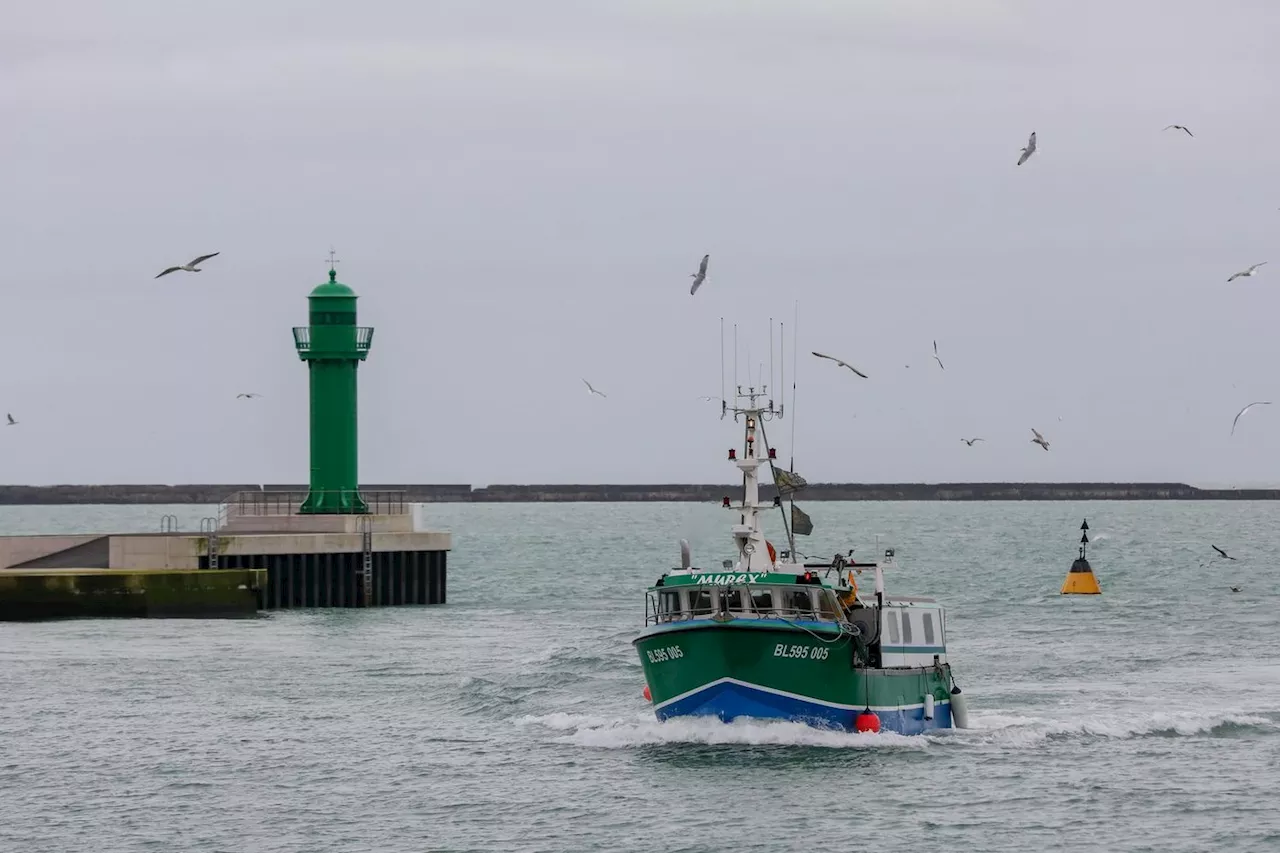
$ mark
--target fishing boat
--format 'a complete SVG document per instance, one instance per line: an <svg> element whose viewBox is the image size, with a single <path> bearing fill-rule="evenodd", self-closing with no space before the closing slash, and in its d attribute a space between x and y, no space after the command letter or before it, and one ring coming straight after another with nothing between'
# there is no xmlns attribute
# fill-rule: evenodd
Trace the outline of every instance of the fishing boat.
<svg viewBox="0 0 1280 853"><path fill-rule="evenodd" d="M871 561L855 560L852 548L827 560L799 559L794 536L812 534L812 520L794 504L794 495L808 484L796 472L778 467L776 450L768 445L764 423L782 415L763 387L737 388L735 406L721 406L744 426L743 445L729 450L727 459L741 471L743 488L740 502L723 497L723 507L735 516L731 532L737 556L709 569L694 566L687 541L681 541L681 565L662 574L646 593L645 626L633 641L643 669L648 697L659 720L683 717L782 719L834 730L911 734L967 726L965 703L946 656L947 624L944 608L934 598L889 594L884 577L897 569L893 547ZM761 514L783 507L783 498L790 498L790 516L780 509L788 547L780 553L761 531ZM760 501L760 472L768 467L779 495L766 504Z"/></svg>

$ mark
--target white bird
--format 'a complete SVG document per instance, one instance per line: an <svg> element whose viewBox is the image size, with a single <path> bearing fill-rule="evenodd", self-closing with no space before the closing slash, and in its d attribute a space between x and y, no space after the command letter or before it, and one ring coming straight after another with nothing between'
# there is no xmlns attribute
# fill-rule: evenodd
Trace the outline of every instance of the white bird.
<svg viewBox="0 0 1280 853"><path fill-rule="evenodd" d="M590 394L597 395L603 397L607 397L606 394L595 389L584 377L582 380L588 389Z"/></svg>
<svg viewBox="0 0 1280 853"><path fill-rule="evenodd" d="M1234 274L1228 278L1227 283L1239 277L1249 277L1255 275L1257 268L1267 263L1266 261L1251 265L1248 269Z"/></svg>
<svg viewBox="0 0 1280 853"><path fill-rule="evenodd" d="M240 393L236 395L237 399L242 398L254 398L262 396L261 394L257 393Z"/></svg>
<svg viewBox="0 0 1280 853"><path fill-rule="evenodd" d="M934 354L933 357L938 363L940 367L945 370L945 367L942 362L938 354L938 350L936 340L934 340L933 343Z"/></svg>
<svg viewBox="0 0 1280 853"><path fill-rule="evenodd" d="M716 401L720 399L719 397L711 396L700 396L699 399L703 401Z"/></svg>
<svg viewBox="0 0 1280 853"><path fill-rule="evenodd" d="M1172 124L1166 127L1162 130L1167 130L1171 129L1180 130L1186 133L1188 136L1192 137L1194 136L1189 129L1184 126L1175 124Z"/></svg>
<svg viewBox="0 0 1280 853"><path fill-rule="evenodd" d="M199 264L213 257L217 256L221 252L214 253L200 256L188 263L188 264L170 267L165 270L156 276L157 279L172 272L179 271L197 272L201 271L198 267Z"/></svg>
<svg viewBox="0 0 1280 853"><path fill-rule="evenodd" d="M1239 411L1234 418L1231 432L1232 436L1237 423L1241 417L1253 407L1257 405L1270 405L1271 401L1257 401L1249 404Z"/></svg>
<svg viewBox="0 0 1280 853"><path fill-rule="evenodd" d="M1040 445L1044 450L1049 451L1049 442L1034 428L1031 429L1035 437L1031 441Z"/></svg>
<svg viewBox="0 0 1280 853"><path fill-rule="evenodd" d="M979 437L969 439L961 438L961 441L972 447L975 442L984 441L984 439Z"/></svg>
<svg viewBox="0 0 1280 853"><path fill-rule="evenodd" d="M709 261L709 253L702 258L698 271L690 275L694 280L690 291L691 295L695 294L698 289L705 280Z"/></svg>
<svg viewBox="0 0 1280 853"><path fill-rule="evenodd" d="M814 351L811 353L817 357L834 361L838 365L847 368L857 375L863 378L868 378L866 374L863 373L856 368L840 359Z"/></svg>
<svg viewBox="0 0 1280 853"><path fill-rule="evenodd" d="M16 425L18 422L13 418L12 414L6 413L7 419L7 425L11 426L12 425Z"/></svg>
<svg viewBox="0 0 1280 853"><path fill-rule="evenodd" d="M1016 165L1021 165L1027 161L1035 152L1037 148L1036 132L1032 132L1025 147L1021 149L1021 155L1018 160Z"/></svg>

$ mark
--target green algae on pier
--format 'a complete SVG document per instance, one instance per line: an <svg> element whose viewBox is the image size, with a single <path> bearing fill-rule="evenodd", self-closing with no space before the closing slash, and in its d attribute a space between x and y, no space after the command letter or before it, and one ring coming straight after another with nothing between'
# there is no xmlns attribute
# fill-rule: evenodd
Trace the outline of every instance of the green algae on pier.
<svg viewBox="0 0 1280 853"><path fill-rule="evenodd" d="M12 569L0 572L0 621L25 621L82 617L221 618L254 616L259 609L261 594L266 585L266 572L262 569L175 570L169 569L114 570L110 569Z"/></svg>

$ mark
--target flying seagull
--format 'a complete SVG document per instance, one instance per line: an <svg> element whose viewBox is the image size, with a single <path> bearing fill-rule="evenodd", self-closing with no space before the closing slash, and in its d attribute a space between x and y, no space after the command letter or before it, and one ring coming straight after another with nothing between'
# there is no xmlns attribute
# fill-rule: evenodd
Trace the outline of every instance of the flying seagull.
<svg viewBox="0 0 1280 853"><path fill-rule="evenodd" d="M1189 129L1181 125L1173 124L1165 127L1163 130L1167 130L1171 129L1180 130L1186 133L1188 136L1192 137L1194 136Z"/></svg>
<svg viewBox="0 0 1280 853"><path fill-rule="evenodd" d="M1250 277L1256 274L1257 268L1267 263L1266 261L1251 265L1248 269L1234 274L1228 278L1227 283L1239 277Z"/></svg>
<svg viewBox="0 0 1280 853"><path fill-rule="evenodd" d="M589 390L589 394L598 395L602 397L607 397L606 394L595 389L584 377L582 380L588 389Z"/></svg>
<svg viewBox="0 0 1280 853"><path fill-rule="evenodd" d="M713 396L700 396L699 399L703 401L715 401L721 398Z"/></svg>
<svg viewBox="0 0 1280 853"><path fill-rule="evenodd" d="M701 261L698 272L690 275L694 280L690 291L691 295L695 294L698 289L705 280L709 261L709 254L705 254Z"/></svg>
<svg viewBox="0 0 1280 853"><path fill-rule="evenodd" d="M257 393L240 393L236 395L237 399L242 398L254 398L262 396L261 394Z"/></svg>
<svg viewBox="0 0 1280 853"><path fill-rule="evenodd" d="M7 425L11 426L12 425L16 425L18 422L13 418L12 414L6 413L7 421Z"/></svg>
<svg viewBox="0 0 1280 853"><path fill-rule="evenodd" d="M817 357L834 361L838 365L847 368L860 377L864 378L868 378L866 374L863 373L851 365L837 358L814 351L812 354Z"/></svg>
<svg viewBox="0 0 1280 853"><path fill-rule="evenodd" d="M1215 545L1210 546L1223 558L1231 560L1235 560L1237 559L1229 555L1222 549Z"/></svg>
<svg viewBox="0 0 1280 853"><path fill-rule="evenodd" d="M1229 588L1233 593L1237 593L1241 591L1241 587L1233 586L1229 587Z"/></svg>
<svg viewBox="0 0 1280 853"><path fill-rule="evenodd" d="M934 354L933 357L938 363L940 367L945 370L945 367L942 362L938 354L938 350L936 340L934 340L933 343Z"/></svg>
<svg viewBox="0 0 1280 853"><path fill-rule="evenodd" d="M1018 160L1016 165L1021 165L1027 161L1035 152L1037 148L1036 132L1031 132L1027 145L1021 151L1021 155Z"/></svg>
<svg viewBox="0 0 1280 853"><path fill-rule="evenodd" d="M1032 442L1040 445L1044 450L1049 451L1049 442L1034 428L1031 429L1034 435Z"/></svg>
<svg viewBox="0 0 1280 853"><path fill-rule="evenodd" d="M1257 401L1249 404L1239 411L1234 418L1231 433L1233 435L1238 421L1243 415L1253 407L1257 405L1270 405L1271 401Z"/></svg>
<svg viewBox="0 0 1280 853"><path fill-rule="evenodd" d="M199 264L220 254L220 252L216 252L211 254L199 256L186 265L182 265L170 267L159 274L154 278L158 278L173 272L178 271L197 272L201 271L198 267Z"/></svg>
<svg viewBox="0 0 1280 853"><path fill-rule="evenodd" d="M985 439L978 437L967 439L961 437L961 441L972 447L975 442L983 441Z"/></svg>

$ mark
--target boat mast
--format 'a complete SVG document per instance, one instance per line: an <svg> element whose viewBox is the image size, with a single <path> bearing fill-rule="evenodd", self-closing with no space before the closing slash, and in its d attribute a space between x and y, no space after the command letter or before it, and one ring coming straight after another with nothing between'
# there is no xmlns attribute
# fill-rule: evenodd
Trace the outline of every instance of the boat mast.
<svg viewBox="0 0 1280 853"><path fill-rule="evenodd" d="M726 506L740 513L740 521L731 528L739 554L738 572L767 572L773 567L760 526L759 510L771 507L760 504L758 470L762 464L772 464L764 453L763 426L764 421L782 417L782 409L775 408L771 399L766 406L759 402L759 398L767 396L767 386L748 386L745 393L741 386L736 386L736 403L731 409L735 420L744 419L744 443L741 459L733 448L728 457L741 470L743 477L743 494L741 504L733 505L726 500ZM758 442L757 429L761 434Z"/></svg>

